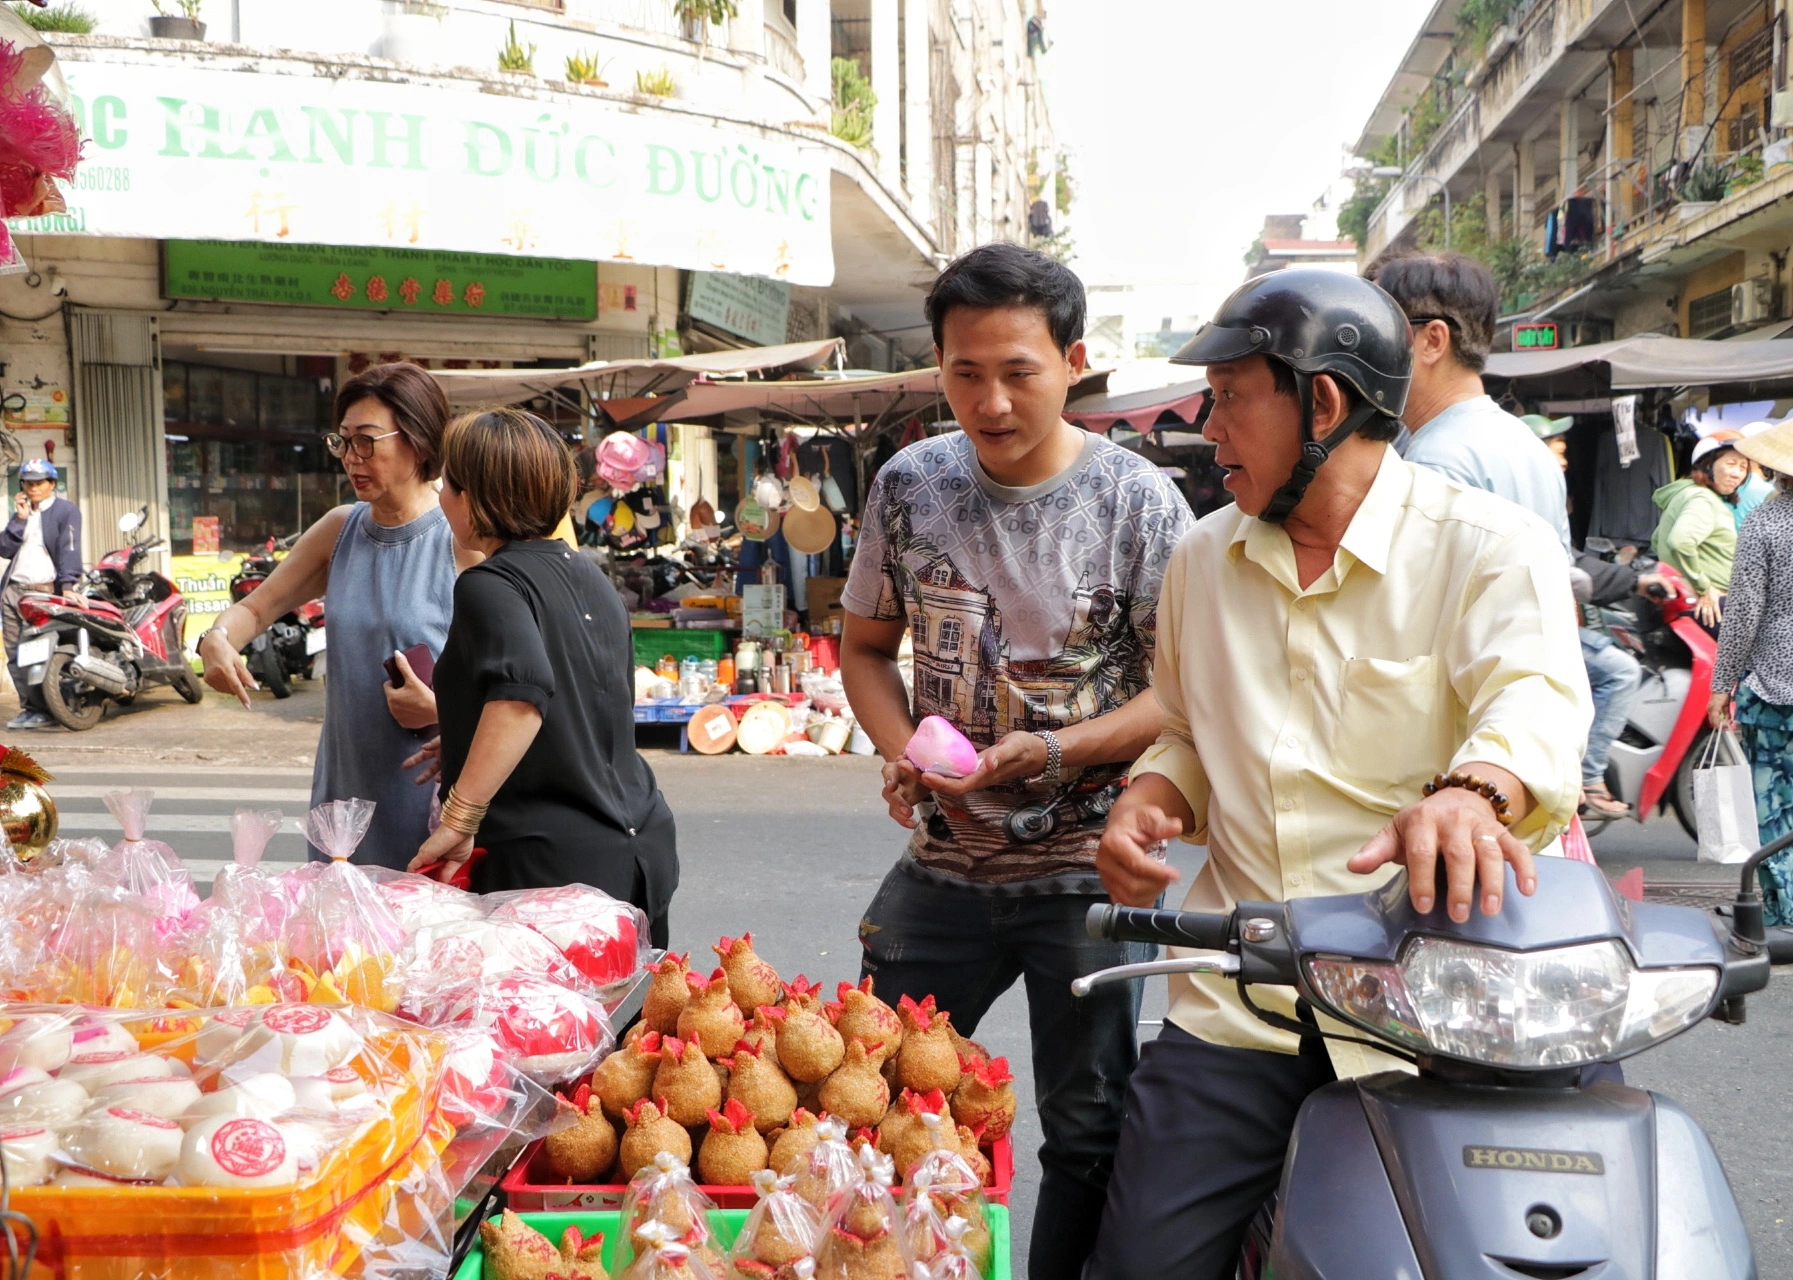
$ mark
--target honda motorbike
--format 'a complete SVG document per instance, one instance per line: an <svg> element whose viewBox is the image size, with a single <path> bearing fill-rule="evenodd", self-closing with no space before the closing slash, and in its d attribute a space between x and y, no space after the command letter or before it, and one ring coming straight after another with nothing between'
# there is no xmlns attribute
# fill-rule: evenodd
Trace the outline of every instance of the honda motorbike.
<svg viewBox="0 0 1793 1280"><path fill-rule="evenodd" d="M280 700L290 696L293 677L313 678L326 644L324 601L316 598L283 615L240 652L253 678ZM247 555L229 587L232 604L241 603L272 574L278 562L275 554L290 549L300 535L295 534L283 539L269 539L262 554Z"/></svg>
<svg viewBox="0 0 1793 1280"><path fill-rule="evenodd" d="M1088 913L1092 937L1198 949L1206 953L1105 970L1071 984L1079 997L1100 983L1152 974L1207 973L1232 978L1259 1019L1305 1036L1316 1028L1253 1006L1247 989L1256 983L1295 988L1310 1006L1418 1069L1336 1081L1309 1095L1298 1115L1274 1206L1266 1258L1245 1249L1241 1280L1365 1280L1423 1276L1430 1280L1681 1278L1753 1280L1758 1272L1736 1199L1710 1140L1686 1110L1666 1097L1610 1081L1584 1082L1583 1067L1622 1060L1711 1018L1740 1025L1747 996L1770 981L1755 866L1793 843L1793 834L1762 848L1742 869L1740 892L1729 923L1694 908L1619 900L1597 867L1564 858L1538 858L1536 894L1519 896L1510 868L1501 912L1454 924L1441 906L1424 915L1412 909L1405 872L1368 894L1238 904L1223 914L1098 905Z"/></svg>
<svg viewBox="0 0 1793 1280"><path fill-rule="evenodd" d="M183 641L187 608L177 584L159 572L141 570L142 559L165 544L160 538L138 537L147 519L147 507L119 518L118 529L133 541L101 559L97 567L85 574L76 595L32 594L20 598L19 611L24 626L18 648L18 662L30 684L41 684L46 710L60 724L73 731L89 730L101 721L108 700L127 706L144 687L169 684L191 705L203 699L203 684L187 662Z"/></svg>
<svg viewBox="0 0 1793 1280"><path fill-rule="evenodd" d="M1685 830L1697 840L1692 775L1707 733L1706 711L1717 644L1693 615L1698 598L1679 573L1664 564L1650 569L1667 582L1667 587L1652 587L1649 597L1633 595L1611 605L1587 606L1584 613L1589 628L1603 633L1640 663L1643 678L1623 730L1610 751L1605 785L1613 796L1631 805L1640 822L1660 807L1672 806ZM1591 836L1602 830L1614 818L1588 811L1581 818Z"/></svg>

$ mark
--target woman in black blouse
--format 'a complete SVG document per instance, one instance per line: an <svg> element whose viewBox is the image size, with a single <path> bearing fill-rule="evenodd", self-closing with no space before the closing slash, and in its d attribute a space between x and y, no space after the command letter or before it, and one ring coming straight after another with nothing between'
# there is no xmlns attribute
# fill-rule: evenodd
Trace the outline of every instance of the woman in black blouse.
<svg viewBox="0 0 1793 1280"><path fill-rule="evenodd" d="M678 881L675 825L650 769L634 747L632 646L626 607L599 568L552 536L573 498L576 471L565 445L549 426L529 413L506 409L470 415L451 424L443 437L442 506L458 545L487 557L456 579L453 619L434 675L441 737L415 759L439 754L423 781L440 775L442 820L410 865L447 880L481 848L485 853L471 868L472 889L482 892L585 883L641 907L650 919L653 945L667 946L669 903Z"/></svg>

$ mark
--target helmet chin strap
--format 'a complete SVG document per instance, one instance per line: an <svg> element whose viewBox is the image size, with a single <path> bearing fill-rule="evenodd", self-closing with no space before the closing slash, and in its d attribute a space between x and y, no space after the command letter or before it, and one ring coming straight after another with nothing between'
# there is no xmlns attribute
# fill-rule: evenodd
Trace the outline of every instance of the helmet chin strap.
<svg viewBox="0 0 1793 1280"><path fill-rule="evenodd" d="M1294 371L1301 405L1303 445L1300 456L1287 481L1279 488L1258 518L1273 524L1282 524L1299 504L1320 468L1337 448L1381 412L1369 402L1360 403L1323 441L1313 439L1313 375Z"/></svg>

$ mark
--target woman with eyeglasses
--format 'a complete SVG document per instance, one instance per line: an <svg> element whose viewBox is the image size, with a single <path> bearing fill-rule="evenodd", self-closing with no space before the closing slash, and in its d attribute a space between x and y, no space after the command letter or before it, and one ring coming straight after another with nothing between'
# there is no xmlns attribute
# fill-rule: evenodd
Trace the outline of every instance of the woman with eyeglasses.
<svg viewBox="0 0 1793 1280"><path fill-rule="evenodd" d="M197 642L207 684L250 705L249 691L257 688L239 652L277 620L309 599L327 595L326 623L328 660L324 723L315 760L311 804L358 797L376 802L372 824L355 860L402 869L429 834L430 796L412 783L403 765L436 720L435 696L413 673L402 652L418 645L440 656L449 630L457 569L478 562L478 554L458 555L435 485L449 406L435 379L416 365L397 363L374 366L342 384L333 407L336 430L325 438L326 448L341 461L358 501L332 509L307 530L271 575L245 599L225 610ZM394 689L383 664L393 658L406 682Z"/></svg>

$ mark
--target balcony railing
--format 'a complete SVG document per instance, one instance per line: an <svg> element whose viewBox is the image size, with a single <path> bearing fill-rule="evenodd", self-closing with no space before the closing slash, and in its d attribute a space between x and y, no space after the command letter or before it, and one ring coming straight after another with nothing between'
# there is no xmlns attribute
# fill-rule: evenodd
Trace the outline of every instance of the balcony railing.
<svg viewBox="0 0 1793 1280"><path fill-rule="evenodd" d="M805 82L805 63L798 49L795 37L781 20L769 16L765 24L765 44L768 61L773 69L799 86Z"/></svg>
<svg viewBox="0 0 1793 1280"><path fill-rule="evenodd" d="M633 0L633 4L618 4L620 25L662 36L686 39L719 47L729 47L729 23L711 24L702 20L684 20L678 17L670 0Z"/></svg>

